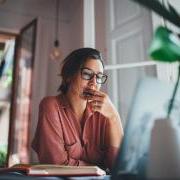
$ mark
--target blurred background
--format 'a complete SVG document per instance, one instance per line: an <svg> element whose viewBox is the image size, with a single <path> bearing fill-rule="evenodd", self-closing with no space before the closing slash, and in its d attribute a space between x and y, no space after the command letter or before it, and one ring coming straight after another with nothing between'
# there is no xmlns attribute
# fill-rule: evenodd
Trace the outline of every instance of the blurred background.
<svg viewBox="0 0 180 180"><path fill-rule="evenodd" d="M146 76L152 76L164 81L175 81L177 73L177 64L169 65L158 63L150 60L147 54L147 49L150 44L154 30L159 24L165 24L176 32L180 33L173 25L165 21L160 17L148 10L129 0L44 0L1 0L0 3L0 102L0 165L3 166L7 164L7 156L9 164L20 163L37 162L36 154L30 148L31 141L36 128L38 117L38 108L40 100L45 96L57 94L57 90L61 81L59 74L60 70L60 64L65 56L73 50L82 47L91 47L99 49L101 51L106 63L105 70L109 77L106 85L102 87L110 96L121 116L124 128L126 124L126 120L134 89L139 78ZM161 0L165 4L169 2L180 11L180 0ZM56 47L57 53L53 54Z"/></svg>

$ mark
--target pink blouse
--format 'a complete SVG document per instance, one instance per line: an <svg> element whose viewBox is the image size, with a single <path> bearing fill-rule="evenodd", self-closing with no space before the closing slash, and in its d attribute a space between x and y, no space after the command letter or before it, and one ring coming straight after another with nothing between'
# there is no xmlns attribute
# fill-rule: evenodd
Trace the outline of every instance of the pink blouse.
<svg viewBox="0 0 180 180"><path fill-rule="evenodd" d="M59 95L57 96L45 97L41 102L39 108L39 119L35 135L32 144L33 149L37 152L40 163L58 164L65 165L98 165L98 166L111 169L113 162L118 152L118 148L114 147L106 147L106 142L105 135L107 123L107 118L98 112L93 112L87 107L81 124L76 118L68 103L63 95Z"/></svg>

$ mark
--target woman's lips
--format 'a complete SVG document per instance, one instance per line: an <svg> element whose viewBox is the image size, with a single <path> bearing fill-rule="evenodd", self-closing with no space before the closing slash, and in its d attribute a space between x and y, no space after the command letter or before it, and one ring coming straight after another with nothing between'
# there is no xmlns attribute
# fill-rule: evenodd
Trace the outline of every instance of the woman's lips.
<svg viewBox="0 0 180 180"><path fill-rule="evenodd" d="M86 88L88 89L84 89L83 94L83 96L87 97L94 96L94 94L92 89Z"/></svg>
<svg viewBox="0 0 180 180"><path fill-rule="evenodd" d="M84 96L89 97L95 95L91 92L85 91L83 93Z"/></svg>

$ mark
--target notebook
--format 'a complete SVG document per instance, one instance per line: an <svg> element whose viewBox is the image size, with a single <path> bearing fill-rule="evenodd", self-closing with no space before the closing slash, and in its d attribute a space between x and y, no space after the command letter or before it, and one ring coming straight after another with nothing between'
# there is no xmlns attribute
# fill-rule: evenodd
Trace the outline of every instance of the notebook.
<svg viewBox="0 0 180 180"><path fill-rule="evenodd" d="M155 119L162 118L166 118L167 114L168 105L172 95L174 87L174 84L169 84L150 77L146 77L146 78L139 80L138 84L137 84L131 105L128 115L123 141L119 151L119 153L113 168L112 171L112 179L117 179L121 177L128 177L133 179L145 177L146 173L146 168L148 157L148 153L150 142L151 132ZM179 87L176 95L173 109L170 117L178 126L180 123L180 87Z"/></svg>
<svg viewBox="0 0 180 180"><path fill-rule="evenodd" d="M65 166L61 165L45 164L38 164L34 165L26 164L18 164L9 168L3 169L2 172L11 172L15 171L18 172L23 173L29 176L102 176L106 175L106 172L97 166Z"/></svg>

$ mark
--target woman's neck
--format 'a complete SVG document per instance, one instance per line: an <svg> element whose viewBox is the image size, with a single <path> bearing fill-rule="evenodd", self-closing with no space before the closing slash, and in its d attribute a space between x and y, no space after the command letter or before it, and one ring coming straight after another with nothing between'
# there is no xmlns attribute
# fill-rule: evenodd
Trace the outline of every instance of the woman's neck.
<svg viewBox="0 0 180 180"><path fill-rule="evenodd" d="M86 108L87 102L79 97L79 96L70 92L67 92L66 97L69 102L70 105L78 120L82 120L81 119Z"/></svg>

